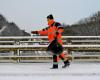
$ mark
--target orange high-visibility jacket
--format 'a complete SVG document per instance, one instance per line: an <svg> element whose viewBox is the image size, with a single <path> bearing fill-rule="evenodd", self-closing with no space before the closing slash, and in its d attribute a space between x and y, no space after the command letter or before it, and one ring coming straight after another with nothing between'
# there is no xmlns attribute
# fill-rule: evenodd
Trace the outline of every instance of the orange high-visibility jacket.
<svg viewBox="0 0 100 80"><path fill-rule="evenodd" d="M48 22L49 27L46 28L37 32L41 35L48 35L49 42L52 42L56 36L57 31L59 34L57 35L57 39L60 44L62 45L62 43L61 36L64 29L63 28L60 23L56 22L54 20L50 20L52 21Z"/></svg>

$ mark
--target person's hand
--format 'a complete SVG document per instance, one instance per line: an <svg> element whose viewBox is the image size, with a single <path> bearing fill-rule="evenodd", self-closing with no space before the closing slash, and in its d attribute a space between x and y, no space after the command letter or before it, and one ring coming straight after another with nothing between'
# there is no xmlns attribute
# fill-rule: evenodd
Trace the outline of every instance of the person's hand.
<svg viewBox="0 0 100 80"><path fill-rule="evenodd" d="M38 31L31 31L32 34L38 34Z"/></svg>
<svg viewBox="0 0 100 80"><path fill-rule="evenodd" d="M56 32L56 35L59 35L59 32Z"/></svg>

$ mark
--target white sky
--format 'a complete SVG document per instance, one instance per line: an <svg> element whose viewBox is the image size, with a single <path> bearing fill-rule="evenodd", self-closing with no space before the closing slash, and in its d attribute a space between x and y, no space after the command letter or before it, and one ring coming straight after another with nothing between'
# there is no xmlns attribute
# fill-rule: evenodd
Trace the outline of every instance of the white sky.
<svg viewBox="0 0 100 80"><path fill-rule="evenodd" d="M12 21L16 23L20 28L28 32L30 32L32 30L38 30L46 27L47 25L46 16L52 13L54 16L56 21L58 21L62 23L71 24L76 22L81 19L89 16L93 14L98 11L100 11L100 0L0 0L0 13L4 15L6 17L9 22L13 22Z"/></svg>

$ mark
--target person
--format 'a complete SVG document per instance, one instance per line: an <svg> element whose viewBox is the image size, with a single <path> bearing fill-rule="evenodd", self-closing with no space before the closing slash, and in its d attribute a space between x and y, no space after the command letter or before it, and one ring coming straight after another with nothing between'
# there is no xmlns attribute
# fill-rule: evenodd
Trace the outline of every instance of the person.
<svg viewBox="0 0 100 80"><path fill-rule="evenodd" d="M47 16L48 27L45 28L41 30L37 31L31 31L32 34L38 34L43 36L44 35L48 35L48 39L50 43L56 38L54 37L57 37L57 41L62 45L63 45L61 37L62 35L62 33L64 30L63 26L58 22L55 22L54 19L53 15L51 14ZM68 59L66 59L64 53L62 52L61 54L57 55L53 53L53 64L52 69L58 69L58 62L61 58L63 60L64 64L65 65L61 67L64 68L65 68L70 65L70 63Z"/></svg>

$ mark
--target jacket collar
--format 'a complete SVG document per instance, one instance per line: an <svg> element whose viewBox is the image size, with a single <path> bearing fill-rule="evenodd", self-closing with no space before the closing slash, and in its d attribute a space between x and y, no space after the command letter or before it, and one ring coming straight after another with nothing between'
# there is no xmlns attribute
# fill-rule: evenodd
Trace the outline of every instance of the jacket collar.
<svg viewBox="0 0 100 80"><path fill-rule="evenodd" d="M49 26L53 26L52 25L55 21L53 19L49 21L48 24Z"/></svg>

